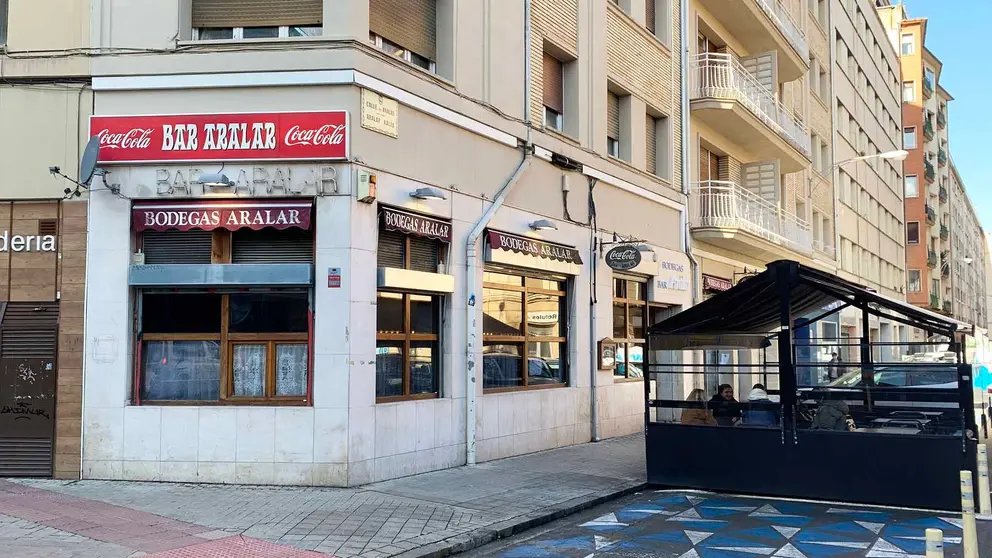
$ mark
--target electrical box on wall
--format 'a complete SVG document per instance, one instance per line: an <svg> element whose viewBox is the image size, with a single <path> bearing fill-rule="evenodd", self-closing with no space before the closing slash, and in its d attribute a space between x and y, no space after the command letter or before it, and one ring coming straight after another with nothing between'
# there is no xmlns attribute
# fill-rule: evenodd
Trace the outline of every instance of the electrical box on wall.
<svg viewBox="0 0 992 558"><path fill-rule="evenodd" d="M372 204L376 199L376 175L370 171L364 170L358 170L356 173L357 180L356 191L357 201Z"/></svg>

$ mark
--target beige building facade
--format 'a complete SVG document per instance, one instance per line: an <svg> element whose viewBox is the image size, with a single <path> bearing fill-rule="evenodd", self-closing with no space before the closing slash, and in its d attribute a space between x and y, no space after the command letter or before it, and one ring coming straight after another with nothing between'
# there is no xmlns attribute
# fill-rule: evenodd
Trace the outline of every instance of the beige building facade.
<svg viewBox="0 0 992 558"><path fill-rule="evenodd" d="M217 0L170 0L135 9L107 0L93 1L91 43L112 54L93 58L94 116L90 134L101 136L105 184L120 195L94 196L91 211L90 257L88 302L107 311L86 316L87 343L82 475L87 478L280 484L354 485L637 432L643 428L645 328L692 301L693 270L685 253L687 213L682 169L681 6L677 1L537 0L464 3L451 0L330 0L270 2L285 9L253 12L255 4ZM252 330L252 313L265 312L274 298L288 301L266 331ZM191 326L177 309L210 309L208 325ZM608 266L603 253L618 247L634 265ZM777 142L796 164L806 156L783 139Z"/></svg>
<svg viewBox="0 0 992 558"><path fill-rule="evenodd" d="M977 216L964 184L953 162L948 163L950 179L950 218L949 223L950 251L947 257L949 272L948 279L954 319L985 329L988 323L986 281L987 257L986 236Z"/></svg>

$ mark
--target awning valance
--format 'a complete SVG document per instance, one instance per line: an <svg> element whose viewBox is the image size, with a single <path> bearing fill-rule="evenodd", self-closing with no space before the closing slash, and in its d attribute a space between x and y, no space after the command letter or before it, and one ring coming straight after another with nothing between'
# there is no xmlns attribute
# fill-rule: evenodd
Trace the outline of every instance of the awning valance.
<svg viewBox="0 0 992 558"><path fill-rule="evenodd" d="M199 202L147 203L135 204L132 211L132 222L134 231L154 230L158 231L173 230L187 231L195 229L204 230L224 229L233 230L244 228L259 230L269 227L280 229L296 228L309 229L311 225L312 202L295 200L231 200Z"/></svg>
<svg viewBox="0 0 992 558"><path fill-rule="evenodd" d="M387 230L394 231L446 242L450 242L452 235L450 221L418 214L380 205L379 209L382 226Z"/></svg>
<svg viewBox="0 0 992 558"><path fill-rule="evenodd" d="M488 245L493 249L505 250L517 253L578 265L582 264L581 256L576 248L547 242L493 230L488 230Z"/></svg>

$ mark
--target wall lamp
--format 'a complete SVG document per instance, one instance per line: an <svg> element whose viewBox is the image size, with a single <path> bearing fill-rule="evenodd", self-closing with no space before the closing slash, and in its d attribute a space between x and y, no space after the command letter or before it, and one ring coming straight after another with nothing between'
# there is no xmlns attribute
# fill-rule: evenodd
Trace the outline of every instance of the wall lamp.
<svg viewBox="0 0 992 558"><path fill-rule="evenodd" d="M446 198L443 192L437 188L429 187L421 187L410 193L410 197L416 198L422 200L445 200Z"/></svg>
<svg viewBox="0 0 992 558"><path fill-rule="evenodd" d="M531 222L529 225L531 229L536 231L549 230L557 230L558 228L554 223L546 219L541 219Z"/></svg>
<svg viewBox="0 0 992 558"><path fill-rule="evenodd" d="M208 187L230 187L236 185L226 174L220 173L209 173L207 174L201 174L199 178L199 182Z"/></svg>

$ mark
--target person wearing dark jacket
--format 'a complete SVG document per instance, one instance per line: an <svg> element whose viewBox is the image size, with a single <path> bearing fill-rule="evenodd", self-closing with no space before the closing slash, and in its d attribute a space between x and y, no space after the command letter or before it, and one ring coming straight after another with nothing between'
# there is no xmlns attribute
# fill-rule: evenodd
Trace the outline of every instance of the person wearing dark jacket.
<svg viewBox="0 0 992 558"><path fill-rule="evenodd" d="M831 400L825 399L820 402L810 428L816 429L840 431L844 431L849 429L848 419L849 411L848 405L842 400Z"/></svg>
<svg viewBox="0 0 992 558"><path fill-rule="evenodd" d="M728 384L723 384L719 386L718 391L709 402L709 406L718 425L721 426L734 426L741 421L742 414L738 402L734 397L734 391L732 386Z"/></svg>

